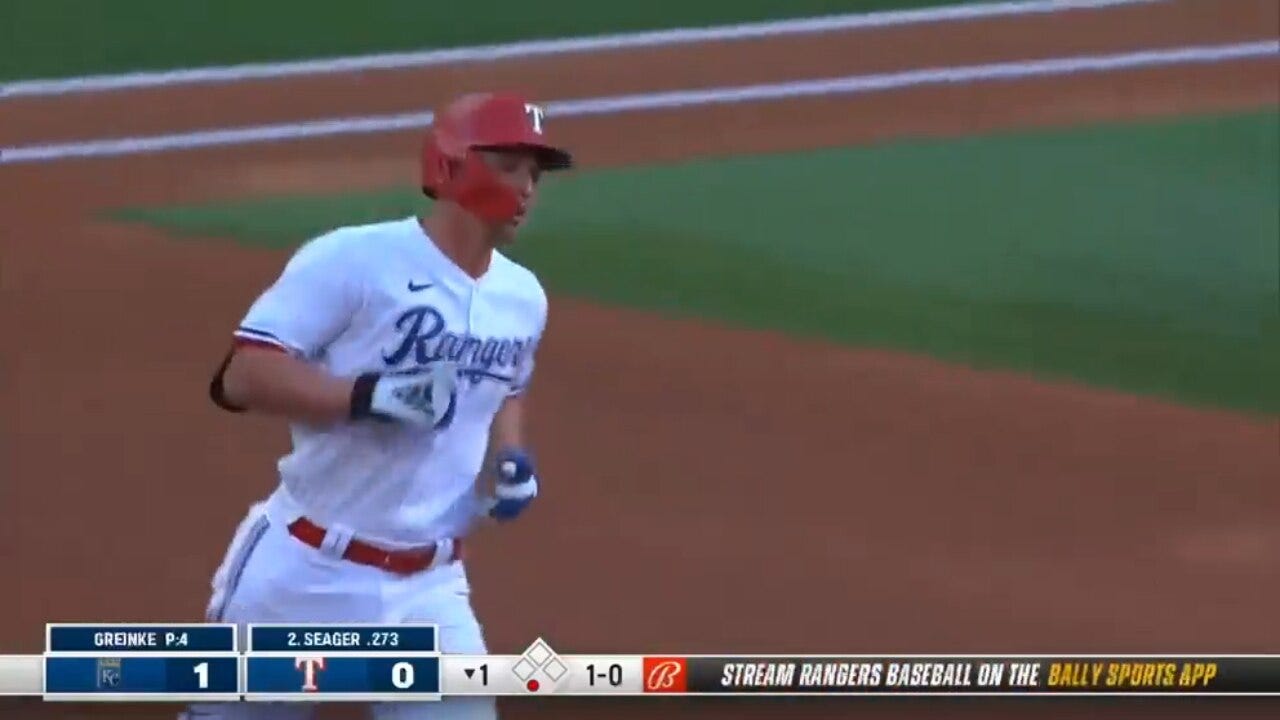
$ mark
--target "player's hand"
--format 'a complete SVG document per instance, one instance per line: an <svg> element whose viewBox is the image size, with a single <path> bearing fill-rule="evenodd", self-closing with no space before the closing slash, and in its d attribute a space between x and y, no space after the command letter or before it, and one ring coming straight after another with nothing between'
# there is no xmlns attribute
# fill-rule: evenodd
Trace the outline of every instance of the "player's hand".
<svg viewBox="0 0 1280 720"><path fill-rule="evenodd" d="M501 522L509 521L518 517L538 495L538 484L532 459L523 450L508 448L499 452L495 459L495 468L496 480L494 488L495 497L491 500L488 510L489 516Z"/></svg>
<svg viewBox="0 0 1280 720"><path fill-rule="evenodd" d="M356 380L352 390L351 419L375 418L383 420L398 421L439 430L447 427L452 420L455 411L458 370L456 363L441 362L410 371L394 373L369 373L362 375Z"/></svg>

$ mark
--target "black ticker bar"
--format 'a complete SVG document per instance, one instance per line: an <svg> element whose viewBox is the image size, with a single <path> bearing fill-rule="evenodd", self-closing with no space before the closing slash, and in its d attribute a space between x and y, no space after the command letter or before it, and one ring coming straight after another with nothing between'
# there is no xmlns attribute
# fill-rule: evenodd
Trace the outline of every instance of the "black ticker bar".
<svg viewBox="0 0 1280 720"><path fill-rule="evenodd" d="M808 656L778 657L688 656L687 661L687 693L742 694L846 694L905 695L934 694L987 695L1053 694L1074 695L1280 695L1280 656L1145 656L931 656Z"/></svg>

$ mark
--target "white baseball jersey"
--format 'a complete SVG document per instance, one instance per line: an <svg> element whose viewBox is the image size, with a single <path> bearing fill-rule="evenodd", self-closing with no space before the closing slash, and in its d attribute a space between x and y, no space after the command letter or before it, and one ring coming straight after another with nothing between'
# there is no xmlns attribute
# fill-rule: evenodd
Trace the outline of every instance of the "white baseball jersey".
<svg viewBox="0 0 1280 720"><path fill-rule="evenodd" d="M545 327L548 303L543 288L531 272L495 251L487 273L475 280L439 251L414 216L401 220L338 229L308 242L297 251L275 283L255 301L235 334L240 338L274 344L339 376L352 377L368 371L408 370L440 360L454 361L461 367L453 422L440 431L369 420L327 426L290 425L294 449L277 463L282 483L267 504L272 520L286 524L302 514L319 524L391 547L413 546L465 533L475 517L479 501L473 486L486 452L491 421L505 398L522 391L532 375L535 350Z"/></svg>

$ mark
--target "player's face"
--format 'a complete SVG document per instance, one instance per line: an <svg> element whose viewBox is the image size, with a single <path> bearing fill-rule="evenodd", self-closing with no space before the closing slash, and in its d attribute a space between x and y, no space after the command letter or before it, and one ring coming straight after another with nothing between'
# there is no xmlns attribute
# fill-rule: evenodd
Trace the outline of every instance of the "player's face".
<svg viewBox="0 0 1280 720"><path fill-rule="evenodd" d="M514 237L514 230L523 223L532 208L536 194L536 187L542 173L542 169L536 155L532 151L511 149L513 150L485 150L479 152L486 164L502 183L516 192L521 202L521 208L517 216L502 229L504 234Z"/></svg>

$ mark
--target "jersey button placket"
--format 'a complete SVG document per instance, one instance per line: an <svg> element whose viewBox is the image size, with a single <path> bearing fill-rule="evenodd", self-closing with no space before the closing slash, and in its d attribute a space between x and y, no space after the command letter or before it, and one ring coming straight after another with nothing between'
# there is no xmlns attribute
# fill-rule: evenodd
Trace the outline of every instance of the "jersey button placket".
<svg viewBox="0 0 1280 720"><path fill-rule="evenodd" d="M466 334L471 335L475 325L476 301L476 297L478 293L478 286L474 285L468 288L467 301L467 321Z"/></svg>
<svg viewBox="0 0 1280 720"><path fill-rule="evenodd" d="M478 284L473 284L468 288L467 299L467 307L465 336L470 337L473 333L473 329L476 325L475 315L477 310L477 296L479 292L479 288ZM465 376L473 381L470 383L458 382L461 388L471 389L475 383L475 376Z"/></svg>

